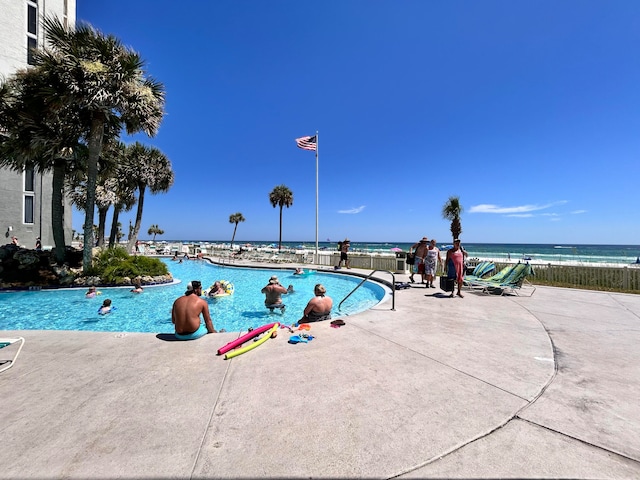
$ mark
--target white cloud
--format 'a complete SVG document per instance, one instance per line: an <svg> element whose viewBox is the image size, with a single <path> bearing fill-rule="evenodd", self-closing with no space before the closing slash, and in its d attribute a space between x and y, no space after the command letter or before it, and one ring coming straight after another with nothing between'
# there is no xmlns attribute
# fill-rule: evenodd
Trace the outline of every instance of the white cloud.
<svg viewBox="0 0 640 480"><path fill-rule="evenodd" d="M361 207L354 208L347 210L340 210L336 213L347 214L357 214L361 212L365 209L365 206L359 206Z"/></svg>
<svg viewBox="0 0 640 480"><path fill-rule="evenodd" d="M569 213L574 214L582 214L587 212L587 210L574 210L576 211L572 211Z"/></svg>
<svg viewBox="0 0 640 480"><path fill-rule="evenodd" d="M505 215L508 217L528 218L535 216L534 215L530 213L526 214L511 214Z"/></svg>
<svg viewBox="0 0 640 480"><path fill-rule="evenodd" d="M490 204L483 204L472 206L469 211L469 213L484 213L507 214L521 214L527 212L536 211L567 203L567 201L560 201L541 205L525 205L506 207Z"/></svg>

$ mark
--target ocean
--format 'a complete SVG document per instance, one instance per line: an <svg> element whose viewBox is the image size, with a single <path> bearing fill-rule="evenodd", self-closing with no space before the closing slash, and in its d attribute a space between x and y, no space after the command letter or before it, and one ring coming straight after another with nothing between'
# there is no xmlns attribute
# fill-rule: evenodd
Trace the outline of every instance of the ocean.
<svg viewBox="0 0 640 480"><path fill-rule="evenodd" d="M508 260L514 261L526 259L532 263L611 264L634 264L640 257L640 245L608 245L586 244L510 244L488 243L463 243L463 248L467 251L469 258L490 259L495 261ZM350 251L374 254L392 254L394 248L407 252L414 243L392 242L360 242L352 241ZM292 242L282 242L282 248L293 249L303 249L311 251L315 251L315 241L298 241ZM277 242L253 241L243 241L234 241L234 246L249 244L254 247L277 247ZM318 242L318 249L324 251L335 251L337 247L337 242ZM229 240L219 241L203 241L189 240L182 243L201 244L205 243L220 244L229 244ZM437 247L444 251L451 244L439 243Z"/></svg>

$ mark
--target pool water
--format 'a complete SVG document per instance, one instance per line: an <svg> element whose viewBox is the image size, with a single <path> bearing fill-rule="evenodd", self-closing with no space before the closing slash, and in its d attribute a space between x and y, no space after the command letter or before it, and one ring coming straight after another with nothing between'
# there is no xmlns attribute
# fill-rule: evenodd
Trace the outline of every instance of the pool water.
<svg viewBox="0 0 640 480"><path fill-rule="evenodd" d="M342 317L366 310L378 304L385 297L385 289L379 285L368 281L355 291L343 304L339 312L338 304L363 280L359 277L319 272L306 276L293 275L293 270L241 268L215 266L206 261L188 261L179 263L164 259L174 279L183 282L172 285L146 287L141 294L130 293L132 287L118 288L98 288L101 294L93 298L85 299L85 288L0 293L0 330L71 330L169 333L174 331L171 319L171 311L174 300L185 293L187 281L200 280L205 290L216 280L226 280L234 284L235 290L234 295L208 300L212 320L217 330L240 331L274 321L291 324L299 320L308 301L312 298L315 284L322 283L334 301L332 318ZM268 282L271 275L277 275L283 286L293 285L294 293L282 296L287 310L282 314L276 309L272 314L264 305L264 296L260 291ZM98 310L105 298L111 299L115 310L108 315L99 315Z"/></svg>

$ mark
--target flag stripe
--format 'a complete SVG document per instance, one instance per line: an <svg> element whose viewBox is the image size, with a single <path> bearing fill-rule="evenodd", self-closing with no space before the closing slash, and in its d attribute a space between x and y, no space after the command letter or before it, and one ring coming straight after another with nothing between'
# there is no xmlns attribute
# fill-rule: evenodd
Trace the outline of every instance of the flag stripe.
<svg viewBox="0 0 640 480"><path fill-rule="evenodd" d="M316 136L307 136L301 137L296 139L297 146L302 149L307 150L315 151L317 146L317 140Z"/></svg>

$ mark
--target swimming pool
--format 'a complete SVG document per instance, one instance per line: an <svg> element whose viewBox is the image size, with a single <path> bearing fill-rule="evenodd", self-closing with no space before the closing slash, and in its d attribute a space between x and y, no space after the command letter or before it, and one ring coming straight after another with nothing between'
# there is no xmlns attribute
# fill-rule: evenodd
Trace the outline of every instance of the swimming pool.
<svg viewBox="0 0 640 480"><path fill-rule="evenodd" d="M241 268L216 266L206 261L190 261L179 263L164 259L174 278L183 283L145 288L141 295L129 292L132 287L116 288L99 288L102 294L90 299L85 298L86 289L72 289L8 292L0 293L0 330L70 330L172 333L171 310L174 300L185 293L187 281L201 280L203 288L207 288L216 280L227 280L234 284L235 294L225 297L208 300L212 319L216 330L239 331L274 321L291 324L300 319L304 308L313 294L315 283L322 283L334 301L333 318L352 314L366 310L374 306L384 298L386 292L383 287L372 282L367 282L345 301L340 311L336 310L339 302L361 282L361 278L321 272L304 276L293 275L293 270ZM264 307L264 295L259 292L268 282L271 275L278 275L281 285L294 285L294 293L282 296L287 308L283 315L277 310L272 314ZM99 315L97 311L105 298L111 298L115 311L107 315Z"/></svg>

